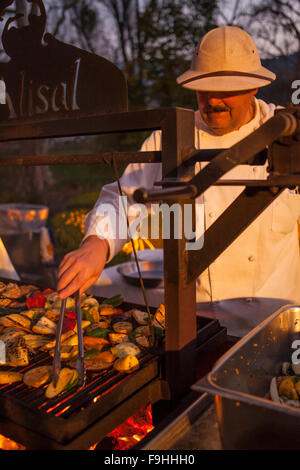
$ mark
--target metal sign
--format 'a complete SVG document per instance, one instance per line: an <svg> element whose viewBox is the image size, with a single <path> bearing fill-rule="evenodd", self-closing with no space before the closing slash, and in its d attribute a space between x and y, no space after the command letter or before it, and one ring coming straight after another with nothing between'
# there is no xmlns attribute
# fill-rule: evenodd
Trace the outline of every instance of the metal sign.
<svg viewBox="0 0 300 470"><path fill-rule="evenodd" d="M125 78L121 70L112 63L104 58L60 41L50 34L45 34L47 18L45 8L42 0L26 0L39 6L40 15L32 14L28 16L28 25L21 27L15 25L20 15L13 16L6 21L2 36L3 47L10 59L8 63L0 62L0 78L5 82L6 92L6 103L0 105L0 117L1 121L5 120L28 119L36 121L93 115L123 112L127 111L127 86ZM0 6L0 15L2 15L7 7L12 4L13 0L1 1Z"/></svg>

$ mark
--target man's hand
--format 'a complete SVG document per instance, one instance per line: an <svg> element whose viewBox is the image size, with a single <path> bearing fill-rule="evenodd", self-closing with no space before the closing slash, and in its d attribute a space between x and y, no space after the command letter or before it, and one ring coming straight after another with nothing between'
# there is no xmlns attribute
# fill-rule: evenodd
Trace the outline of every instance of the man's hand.
<svg viewBox="0 0 300 470"><path fill-rule="evenodd" d="M59 266L57 291L58 290L60 299L67 298L79 289L81 294L87 290L91 285L95 283L103 270L107 258L108 250L108 241L100 239L96 236L90 235L84 242L80 248L67 254L63 259Z"/></svg>

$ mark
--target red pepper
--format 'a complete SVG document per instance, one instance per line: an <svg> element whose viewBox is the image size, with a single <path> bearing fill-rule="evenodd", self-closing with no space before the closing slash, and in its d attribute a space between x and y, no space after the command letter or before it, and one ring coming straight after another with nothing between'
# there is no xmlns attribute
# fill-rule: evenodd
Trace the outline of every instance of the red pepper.
<svg viewBox="0 0 300 470"><path fill-rule="evenodd" d="M26 301L27 307L30 308L28 309L37 307L38 308L42 308L44 307L46 302L46 298L43 294L37 293L32 297L28 297Z"/></svg>
<svg viewBox="0 0 300 470"><path fill-rule="evenodd" d="M31 297L30 297L26 299L26 303L28 308L30 309L34 307L35 307L35 299Z"/></svg>
<svg viewBox="0 0 300 470"><path fill-rule="evenodd" d="M67 317L64 317L63 326L62 332L64 333L70 330L74 330L76 323L75 319Z"/></svg>
<svg viewBox="0 0 300 470"><path fill-rule="evenodd" d="M54 292L52 289L49 288L42 291L42 293L43 295L47 295Z"/></svg>
<svg viewBox="0 0 300 470"><path fill-rule="evenodd" d="M117 314L123 314L124 312L124 310L120 308L116 308L114 313Z"/></svg>
<svg viewBox="0 0 300 470"><path fill-rule="evenodd" d="M75 321L76 317L76 313L72 311L67 311L69 312L65 312L65 317L72 319L74 319Z"/></svg>

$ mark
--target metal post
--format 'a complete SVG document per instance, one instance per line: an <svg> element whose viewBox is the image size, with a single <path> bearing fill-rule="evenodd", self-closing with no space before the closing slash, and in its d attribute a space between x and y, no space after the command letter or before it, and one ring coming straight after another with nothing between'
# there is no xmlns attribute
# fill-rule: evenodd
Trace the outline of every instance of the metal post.
<svg viewBox="0 0 300 470"><path fill-rule="evenodd" d="M174 227L172 227L170 239L164 239L164 268L166 323L166 378L170 386L173 402L177 401L188 391L191 384L195 382L196 361L196 305L195 282L187 283L187 265L185 261L185 245L184 230L180 239L174 239ZM162 127L162 177L174 176L190 178L194 173L194 167L188 167L184 170L177 170L183 161L189 157L193 150L194 144L194 111L176 108L167 114ZM191 204L194 213L195 207L194 199L187 198L179 203L183 213L184 204ZM179 223L183 230L183 217ZM170 208L174 201L167 202Z"/></svg>

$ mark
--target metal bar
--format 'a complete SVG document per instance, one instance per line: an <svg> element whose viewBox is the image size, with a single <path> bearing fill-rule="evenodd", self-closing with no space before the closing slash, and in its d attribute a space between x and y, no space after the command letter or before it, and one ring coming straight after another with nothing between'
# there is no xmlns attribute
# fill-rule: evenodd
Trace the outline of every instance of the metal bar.
<svg viewBox="0 0 300 470"><path fill-rule="evenodd" d="M282 186L286 187L291 186L295 186L300 185L300 174L298 175L275 176L271 175L268 179L264 180L222 180L224 179L218 181L213 185L218 186L244 186L251 187L249 186L258 187L263 187Z"/></svg>
<svg viewBox="0 0 300 470"><path fill-rule="evenodd" d="M196 198L204 193L208 188L214 184L223 176L238 165L246 163L252 159L257 154L279 137L293 134L297 127L297 121L290 113L281 111L262 125L261 127L228 149L220 153L201 171L197 174L187 183L185 187L162 190L159 194L154 191L147 191L142 187L137 194L139 198L139 202L148 202L148 200L164 200L173 197L180 199L184 199L189 197L192 192ZM169 177L175 175L165 175Z"/></svg>
<svg viewBox="0 0 300 470"><path fill-rule="evenodd" d="M53 382L56 388L59 377L61 370L61 354L60 356L61 348L60 350L61 344L61 337L63 328L64 318L67 299L63 299L61 304L60 313L60 314L57 327L55 348L53 364Z"/></svg>
<svg viewBox="0 0 300 470"><path fill-rule="evenodd" d="M263 124L262 126L242 140L237 143L229 149L222 152L208 165L188 183L198 187L197 196L201 195L206 189L217 181L225 174L236 166L245 163L255 155L279 137L294 132L297 125L297 122L293 116L288 113L281 112L276 115ZM290 118L294 119L290 127Z"/></svg>
<svg viewBox="0 0 300 470"><path fill-rule="evenodd" d="M79 118L61 118L44 121L34 118L18 119L17 123L12 119L9 123L5 122L0 125L0 142L16 141L29 139L31 140L43 138L68 137L83 135L110 134L112 133L133 132L161 129L164 121L169 116L175 116L180 108L161 108L144 111L138 111L98 115L82 116Z"/></svg>
<svg viewBox="0 0 300 470"><path fill-rule="evenodd" d="M0 166L29 166L52 165L61 165L76 164L81 165L106 163L104 164L112 165L113 156L115 153L118 162L126 164L133 163L152 163L161 162L161 152L157 151L151 152L105 152L97 154L71 154L67 155L63 154L49 155L39 155L19 157L0 157Z"/></svg>
<svg viewBox="0 0 300 470"><path fill-rule="evenodd" d="M78 356L75 367L78 373L78 383L79 387L83 387L85 383L86 379L86 373L84 359L84 353L83 334L82 327L81 304L81 300L80 289L75 294L75 300L76 322L77 329L78 345Z"/></svg>
<svg viewBox="0 0 300 470"><path fill-rule="evenodd" d="M259 187L257 188L246 188L224 212L219 217L209 229L205 233L204 247L200 250L187 252L188 271L189 281L195 280L240 234L254 221L263 210L269 206L282 192L283 188L278 188L273 192L266 188Z"/></svg>
<svg viewBox="0 0 300 470"><path fill-rule="evenodd" d="M179 187L173 188L175 187L159 190L152 190L148 191L147 189L137 189L134 193L134 198L137 202L141 203L154 201L158 201L162 199L165 201L178 201L179 198L183 198L186 199L195 197L197 190L196 186L188 185L190 186L184 186L176 185Z"/></svg>
<svg viewBox="0 0 300 470"><path fill-rule="evenodd" d="M228 150L224 149L218 148L220 149L203 149L199 150L191 155L189 159L183 165L192 164L199 162L206 162L210 161L217 156L221 152ZM266 161L268 154L267 149L263 149L263 150L259 152L255 155L250 157L249 161L248 161L243 164L260 165L264 165Z"/></svg>
<svg viewBox="0 0 300 470"><path fill-rule="evenodd" d="M165 292L164 301L166 309L166 341L166 379L170 385L173 401L179 400L189 389L195 378L196 344L196 305L195 282L187 283L187 267L184 257L184 253L186 240L183 235L180 240L174 238L174 228L171 223L170 239L164 239L164 282ZM194 114L192 110L177 110L176 115L168 116L165 120L162 132L162 171L163 177L191 177L194 173L194 168L190 166L183 169L181 164L193 152L194 138ZM194 199L187 199L187 203L192 205L193 214L195 209ZM183 219L179 223L183 229ZM184 206L180 204L183 213Z"/></svg>

